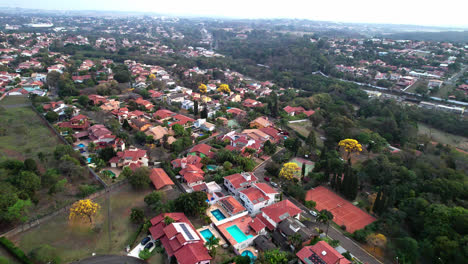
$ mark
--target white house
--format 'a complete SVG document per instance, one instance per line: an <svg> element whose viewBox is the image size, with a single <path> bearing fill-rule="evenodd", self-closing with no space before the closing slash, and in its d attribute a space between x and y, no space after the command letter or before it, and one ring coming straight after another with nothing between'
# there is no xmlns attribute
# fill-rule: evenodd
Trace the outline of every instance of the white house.
<svg viewBox="0 0 468 264"><path fill-rule="evenodd" d="M252 187L240 191L239 196L241 202L249 212L251 215L255 215L260 212L261 209L267 206L271 205L279 200L280 196L278 192L265 183L254 183Z"/></svg>
<svg viewBox="0 0 468 264"><path fill-rule="evenodd" d="M258 180L253 173L247 172L243 172L239 174L239 173L231 175L224 177L224 184L227 189L237 197L239 197L239 192L252 186L252 184L258 181Z"/></svg>
<svg viewBox="0 0 468 264"><path fill-rule="evenodd" d="M184 100L182 103L181 108L187 110L193 109L194 107L194 102L190 100Z"/></svg>

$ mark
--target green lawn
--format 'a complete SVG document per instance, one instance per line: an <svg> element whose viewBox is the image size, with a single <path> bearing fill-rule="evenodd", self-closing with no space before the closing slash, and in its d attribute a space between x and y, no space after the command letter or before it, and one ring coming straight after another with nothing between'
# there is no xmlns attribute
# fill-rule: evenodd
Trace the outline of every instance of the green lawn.
<svg viewBox="0 0 468 264"><path fill-rule="evenodd" d="M293 123L288 123L287 126L304 137L308 137L309 134L311 130L314 130L316 135L316 140L318 148L323 146L323 141L324 140L320 139L320 135L317 130L313 128L311 121L307 120L303 122Z"/></svg>
<svg viewBox="0 0 468 264"><path fill-rule="evenodd" d="M64 213L45 223L13 238L13 239L26 254L39 245L46 244L53 246L58 250L61 258L65 263L91 256L92 253L103 254L115 254L122 255L126 254L125 249L128 239L138 228L129 221L130 212L132 207L144 207L143 197L151 191L134 191L125 185L120 191L112 193L110 198L111 216L112 222L110 233L111 241L109 241L109 237L107 209L104 196L96 200L101 206L99 214L95 220L94 229L87 224L72 224L68 219L68 215ZM157 260L161 257L157 255L153 257Z"/></svg>
<svg viewBox="0 0 468 264"><path fill-rule="evenodd" d="M29 98L28 100L27 96L7 96L2 100L0 101L0 105L6 106L10 105L21 104L25 104L29 102Z"/></svg>
<svg viewBox="0 0 468 264"><path fill-rule="evenodd" d="M10 262L8 262L6 263L13 264L20 264L21 262L19 261L8 252L2 247L0 247L0 257L5 258Z"/></svg>
<svg viewBox="0 0 468 264"><path fill-rule="evenodd" d="M444 144L448 144L466 151L468 151L468 138L456 135L455 135L433 128L421 123L418 123L418 132L419 134L423 134L429 136L433 141L438 142Z"/></svg>
<svg viewBox="0 0 468 264"><path fill-rule="evenodd" d="M57 144L60 144L59 139L46 126L37 115L30 107L6 107L9 105L20 103L18 97L8 97L0 102L0 106L4 106L4 108L0 110L0 133L5 134L0 137L0 159L3 157L11 157L19 159L33 158L37 160L37 153L42 152L45 154L53 152Z"/></svg>

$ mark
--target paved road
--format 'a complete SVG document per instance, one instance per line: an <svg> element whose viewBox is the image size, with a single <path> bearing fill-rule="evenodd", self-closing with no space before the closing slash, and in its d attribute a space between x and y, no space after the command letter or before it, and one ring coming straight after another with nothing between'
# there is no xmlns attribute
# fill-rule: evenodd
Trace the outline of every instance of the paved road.
<svg viewBox="0 0 468 264"><path fill-rule="evenodd" d="M340 240L340 245L348 251L362 262L372 264L381 264L382 262L378 260L373 256L362 248L355 242L351 239L345 236L341 231L336 229L332 226L330 226L328 236L335 240ZM265 172L265 167L268 162L264 162L257 167L254 171L255 176L260 180L258 181L264 182ZM284 198L288 199L304 211L308 213L309 209L295 199L290 197L283 193ZM310 214L308 217L313 218ZM317 226L313 226L314 228Z"/></svg>
<svg viewBox="0 0 468 264"><path fill-rule="evenodd" d="M99 255L101 256L96 256L84 259L79 261L73 262L71 263L74 264L146 264L147 262L137 258L127 256L107 255Z"/></svg>

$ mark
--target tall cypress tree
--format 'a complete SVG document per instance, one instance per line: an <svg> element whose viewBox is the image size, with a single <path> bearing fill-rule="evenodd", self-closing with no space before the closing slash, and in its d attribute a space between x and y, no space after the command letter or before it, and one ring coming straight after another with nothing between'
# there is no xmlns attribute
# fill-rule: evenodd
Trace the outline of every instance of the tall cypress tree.
<svg viewBox="0 0 468 264"><path fill-rule="evenodd" d="M194 103L194 115L197 116L198 116L199 110L199 106L198 101L195 100Z"/></svg>

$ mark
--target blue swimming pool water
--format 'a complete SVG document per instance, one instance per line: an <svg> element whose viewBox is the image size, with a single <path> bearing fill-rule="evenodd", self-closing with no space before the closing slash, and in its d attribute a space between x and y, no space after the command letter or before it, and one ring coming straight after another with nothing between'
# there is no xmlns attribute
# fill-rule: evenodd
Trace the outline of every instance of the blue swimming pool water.
<svg viewBox="0 0 468 264"><path fill-rule="evenodd" d="M233 238L239 243L240 243L254 236L251 235L248 235L248 236L243 233L237 225L234 225L227 228L226 229Z"/></svg>
<svg viewBox="0 0 468 264"><path fill-rule="evenodd" d="M204 229L206 230L203 230L200 232L201 234L205 239L206 240L207 240L211 237L214 236L212 232L208 229Z"/></svg>
<svg viewBox="0 0 468 264"><path fill-rule="evenodd" d="M214 165L207 165L207 167L206 165L207 169L212 171L217 169L218 166Z"/></svg>
<svg viewBox="0 0 468 264"><path fill-rule="evenodd" d="M87 163L91 163L92 159L93 158L88 157L87 159Z"/></svg>
<svg viewBox="0 0 468 264"><path fill-rule="evenodd" d="M81 143L77 145L78 147L83 148L86 146L82 143Z"/></svg>
<svg viewBox="0 0 468 264"><path fill-rule="evenodd" d="M212 215L219 221L224 219L227 217L218 209L211 211Z"/></svg>
<svg viewBox="0 0 468 264"><path fill-rule="evenodd" d="M253 263L254 263L256 258L255 256L251 251L247 250L241 253L243 254L240 255L244 256L248 256L250 259L252 264Z"/></svg>

